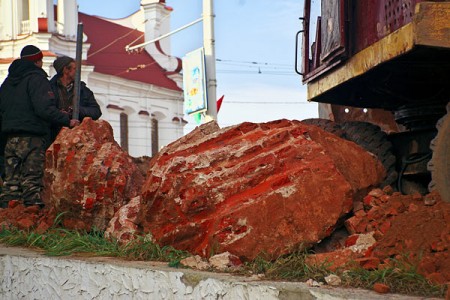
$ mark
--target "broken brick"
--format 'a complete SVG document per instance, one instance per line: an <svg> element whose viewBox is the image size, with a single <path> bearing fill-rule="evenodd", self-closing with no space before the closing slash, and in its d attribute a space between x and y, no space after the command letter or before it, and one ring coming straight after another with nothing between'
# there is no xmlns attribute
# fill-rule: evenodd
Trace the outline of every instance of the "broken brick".
<svg viewBox="0 0 450 300"><path fill-rule="evenodd" d="M355 259L355 261L359 263L361 267L367 270L374 270L378 268L378 266L380 263L381 262L379 258L375 257L371 256L373 257L367 257Z"/></svg>
<svg viewBox="0 0 450 300"><path fill-rule="evenodd" d="M347 238L345 242L345 247L349 247L355 245L359 237L359 235L355 235L357 234L353 235L352 235Z"/></svg>
<svg viewBox="0 0 450 300"><path fill-rule="evenodd" d="M379 230L384 234L391 228L391 223L390 221L386 221L384 222L379 226Z"/></svg>
<svg viewBox="0 0 450 300"><path fill-rule="evenodd" d="M389 293L390 291L390 287L385 284L379 283L375 283L373 287L373 290L378 293L382 294Z"/></svg>

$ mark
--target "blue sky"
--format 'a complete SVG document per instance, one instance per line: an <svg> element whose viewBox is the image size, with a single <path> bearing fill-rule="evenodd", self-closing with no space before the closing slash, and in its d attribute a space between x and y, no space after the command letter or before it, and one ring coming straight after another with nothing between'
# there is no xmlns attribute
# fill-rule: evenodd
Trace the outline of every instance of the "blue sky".
<svg viewBox="0 0 450 300"><path fill-rule="evenodd" d="M217 97L225 96L218 118L219 125L223 127L247 121L262 122L284 118L301 120L307 118L317 117L317 104L306 102L306 87L301 84L301 77L294 72L295 33L302 27L299 18L302 14L303 1L293 0L214 0L215 22L216 57L221 60L216 63L217 79ZM124 18L139 9L140 0L78 0L79 10L84 13L111 18ZM171 16L172 31L200 17L202 9L202 0L166 0L166 4L174 9ZM172 54L179 57L202 46L202 24L200 23L172 36ZM186 117L190 124L186 126L188 130L196 126L192 118Z"/></svg>

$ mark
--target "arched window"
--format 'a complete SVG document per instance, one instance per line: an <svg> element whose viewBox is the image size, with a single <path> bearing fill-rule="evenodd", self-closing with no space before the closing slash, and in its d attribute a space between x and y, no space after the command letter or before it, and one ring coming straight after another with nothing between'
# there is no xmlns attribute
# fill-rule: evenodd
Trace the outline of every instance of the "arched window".
<svg viewBox="0 0 450 300"><path fill-rule="evenodd" d="M151 120L151 141L152 157L156 156L156 155L159 151L159 138L158 131L159 133L158 126L158 119L154 117Z"/></svg>
<svg viewBox="0 0 450 300"><path fill-rule="evenodd" d="M129 140L128 133L128 116L126 113L122 112L121 114L120 112L120 143L123 150L128 152L129 151L129 147L128 138Z"/></svg>

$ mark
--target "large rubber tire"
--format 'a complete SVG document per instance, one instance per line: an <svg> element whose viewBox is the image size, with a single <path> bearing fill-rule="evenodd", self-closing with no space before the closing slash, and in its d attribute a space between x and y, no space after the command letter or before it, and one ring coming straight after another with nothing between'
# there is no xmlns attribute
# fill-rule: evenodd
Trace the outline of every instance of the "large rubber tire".
<svg viewBox="0 0 450 300"><path fill-rule="evenodd" d="M334 134L342 138L345 138L345 132L341 127L339 124L327 119L315 118L309 118L311 119L307 119L300 121L303 123L309 125L313 125L318 127L326 131Z"/></svg>
<svg viewBox="0 0 450 300"><path fill-rule="evenodd" d="M429 190L432 191L436 190L444 201L450 202L450 102L447 105L447 114L438 121L436 126L438 130L436 137L430 142L430 148L433 152L432 158L428 164L428 169L431 173L432 180L429 185Z"/></svg>
<svg viewBox="0 0 450 300"><path fill-rule="evenodd" d="M396 158L393 152L393 145L387 138L387 134L381 130L379 126L370 123L353 121L354 122L345 122L341 124L341 128L344 130L346 139L354 142L373 154L377 156L385 168L386 172L386 176L381 185L382 187L392 185L396 182L398 175L396 168Z"/></svg>

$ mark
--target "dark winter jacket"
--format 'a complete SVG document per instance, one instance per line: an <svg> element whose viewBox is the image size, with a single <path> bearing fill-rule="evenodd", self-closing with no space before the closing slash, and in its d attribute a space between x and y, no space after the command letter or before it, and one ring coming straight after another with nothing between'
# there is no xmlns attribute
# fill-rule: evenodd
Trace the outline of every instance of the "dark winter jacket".
<svg viewBox="0 0 450 300"><path fill-rule="evenodd" d="M102 115L101 110L95 98L93 93L86 85L82 80L80 83L80 92L79 115L79 120L82 121L85 117L89 117L95 120L99 119ZM60 101L60 94L58 90L58 81L59 75L55 75L50 81L50 84L55 96L57 107L61 109L59 105Z"/></svg>
<svg viewBox="0 0 450 300"><path fill-rule="evenodd" d="M20 135L41 136L48 135L50 130L50 124L57 124L60 126L69 126L70 122L70 115L62 112L56 107L53 91L52 91L46 73L32 62L26 60L18 59L11 64L8 70L9 72L8 76L0 87L0 111L1 127L2 133L9 135Z"/></svg>
<svg viewBox="0 0 450 300"><path fill-rule="evenodd" d="M100 107L95 98L93 93L86 85L82 80L80 83L80 89L79 116L79 120L82 121L85 117L89 117L95 120L99 119L102 114ZM66 110L68 107L61 107L64 105L61 103L68 99L62 99L62 89L65 89L58 80L60 75L56 74L50 81L50 85L55 96L56 102L56 106L60 109ZM52 126L52 141L55 139L61 128L61 126ZM70 94L70 102L72 102L73 92L72 90L69 94ZM70 103L71 108L73 103Z"/></svg>

